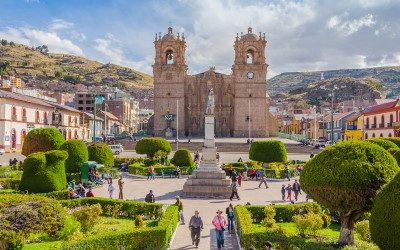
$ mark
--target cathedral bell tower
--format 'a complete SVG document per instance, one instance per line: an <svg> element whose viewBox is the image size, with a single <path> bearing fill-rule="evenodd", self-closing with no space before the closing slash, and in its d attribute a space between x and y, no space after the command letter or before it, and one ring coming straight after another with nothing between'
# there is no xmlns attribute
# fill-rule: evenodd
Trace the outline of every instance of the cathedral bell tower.
<svg viewBox="0 0 400 250"><path fill-rule="evenodd" d="M178 129L179 135L183 135L185 118L184 99L184 85L187 74L187 67L185 59L185 55L186 45L184 33L183 32L181 37L179 33L175 35L171 27L169 26L167 34L161 37L161 32L155 35L155 39L154 43L155 47L155 62L153 66L154 84L154 133L156 136L171 137L175 137Z"/></svg>
<svg viewBox="0 0 400 250"><path fill-rule="evenodd" d="M235 84L235 109L234 133L236 137L268 137L267 120L268 113L267 90L267 81L266 83L267 68L265 51L266 45L265 33L257 35L253 33L253 29L249 26L247 34L237 34L234 45L235 55L234 65L232 67L233 76Z"/></svg>

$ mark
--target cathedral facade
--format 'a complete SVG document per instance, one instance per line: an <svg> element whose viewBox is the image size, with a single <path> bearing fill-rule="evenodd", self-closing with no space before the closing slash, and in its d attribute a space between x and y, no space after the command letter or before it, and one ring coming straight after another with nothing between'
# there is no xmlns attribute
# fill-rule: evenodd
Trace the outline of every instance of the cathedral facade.
<svg viewBox="0 0 400 250"><path fill-rule="evenodd" d="M266 57L265 53L266 43L265 35L253 33L252 28L248 29L247 34L236 35L234 46L235 59L232 68L232 73L228 75L216 72L214 66L202 73L194 75L187 75L188 67L185 60L186 43L184 34L174 34L170 26L166 35L156 34L154 43L156 52L153 68L154 78L154 135L165 137L174 137L178 131L179 136L204 136L204 116L206 109L208 92L212 88L215 96L215 135L219 137L267 137L272 134L271 119L273 119L269 112L267 93L267 83L266 79L267 71Z"/></svg>

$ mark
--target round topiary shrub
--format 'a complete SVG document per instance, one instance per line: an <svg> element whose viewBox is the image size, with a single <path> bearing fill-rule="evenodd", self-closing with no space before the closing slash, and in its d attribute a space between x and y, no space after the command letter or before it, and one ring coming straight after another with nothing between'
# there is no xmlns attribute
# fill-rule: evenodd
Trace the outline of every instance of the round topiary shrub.
<svg viewBox="0 0 400 250"><path fill-rule="evenodd" d="M379 248L383 250L387 250L398 249L400 245L400 211L399 207L400 201L400 174L397 174L395 178L388 184L382 188L382 190L378 193L376 198L374 204L369 221L370 225L370 229L372 241L379 246Z"/></svg>
<svg viewBox="0 0 400 250"><path fill-rule="evenodd" d="M173 157L171 161L173 164L180 167L191 166L195 163L194 162L190 153L189 150L185 149L180 149L175 152Z"/></svg>
<svg viewBox="0 0 400 250"><path fill-rule="evenodd" d="M382 147L387 150L392 149L399 149L399 147L394 143L388 140L377 138L372 138L365 141L368 142L376 144Z"/></svg>
<svg viewBox="0 0 400 250"><path fill-rule="evenodd" d="M24 142L22 149L22 154L26 156L30 155L31 153L40 152L44 152L52 150L58 150L65 141L64 137L57 129L53 127L48 128L40 128L31 130L27 135Z"/></svg>
<svg viewBox="0 0 400 250"><path fill-rule="evenodd" d="M400 150L396 151L392 154L393 156L396 160L399 166L400 166Z"/></svg>
<svg viewBox="0 0 400 250"><path fill-rule="evenodd" d="M82 141L77 139L73 139L65 142L60 148L60 150L63 150L68 152L68 157L65 162L65 165L66 173L73 173L80 172L80 168L83 163L87 161L88 161L89 157L88 150L86 144Z"/></svg>
<svg viewBox="0 0 400 250"><path fill-rule="evenodd" d="M339 211L341 218L341 233L337 244L344 245L354 245L354 224L364 213L372 208L374 197L381 186L389 182L396 174L400 169L392 155L381 147L372 143L355 141L349 141L330 146L306 163L300 176L300 180L303 190L315 200L332 211Z"/></svg>
<svg viewBox="0 0 400 250"><path fill-rule="evenodd" d="M43 152L39 152L31 154L26 158L23 164L23 172L19 188L22 191L27 191L31 193L45 193L49 192L62 190L66 188L66 184L65 161L68 157L68 153L66 151L54 150L53 151Z"/></svg>
<svg viewBox="0 0 400 250"><path fill-rule="evenodd" d="M172 149L170 144L166 139L158 137L154 137L156 138L144 138L138 141L135 147L135 149L136 153L141 154L146 154L149 158L153 158L156 154L161 152L161 153L166 155L170 153Z"/></svg>
<svg viewBox="0 0 400 250"><path fill-rule="evenodd" d="M258 161L266 163L277 162L286 162L287 160L287 152L284 143L280 141L268 140L264 140L266 141L256 141L251 143L251 145L249 153L249 157L251 160Z"/></svg>
<svg viewBox="0 0 400 250"><path fill-rule="evenodd" d="M398 137L390 137L388 138L384 138L384 140L386 140L390 141L394 143L400 148L400 138Z"/></svg>
<svg viewBox="0 0 400 250"><path fill-rule="evenodd" d="M113 167L114 165L114 157L111 149L107 144L103 143L93 143L88 146L89 160L94 161L98 163L103 164L108 167Z"/></svg>
<svg viewBox="0 0 400 250"><path fill-rule="evenodd" d="M400 148L390 148L387 150L390 154L394 155L396 152L400 152Z"/></svg>

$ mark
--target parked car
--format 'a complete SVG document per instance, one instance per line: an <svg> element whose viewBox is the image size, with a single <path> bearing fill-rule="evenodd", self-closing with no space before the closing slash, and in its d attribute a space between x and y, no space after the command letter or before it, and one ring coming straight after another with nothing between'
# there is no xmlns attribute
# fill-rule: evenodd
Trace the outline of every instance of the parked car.
<svg viewBox="0 0 400 250"><path fill-rule="evenodd" d="M124 151L123 146L120 144L115 144L113 145L109 145L109 146L111 149L114 155L118 155Z"/></svg>

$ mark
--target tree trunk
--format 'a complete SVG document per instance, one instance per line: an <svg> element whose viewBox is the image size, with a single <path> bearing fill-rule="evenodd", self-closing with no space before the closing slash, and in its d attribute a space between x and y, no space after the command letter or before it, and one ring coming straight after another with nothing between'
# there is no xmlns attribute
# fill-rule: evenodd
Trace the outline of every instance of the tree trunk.
<svg viewBox="0 0 400 250"><path fill-rule="evenodd" d="M340 214L341 220L341 227L340 234L339 238L337 242L337 245L341 246L350 245L354 245L355 241L354 240L354 226L355 222L363 213L364 212L356 211L352 211L347 213L342 213Z"/></svg>

